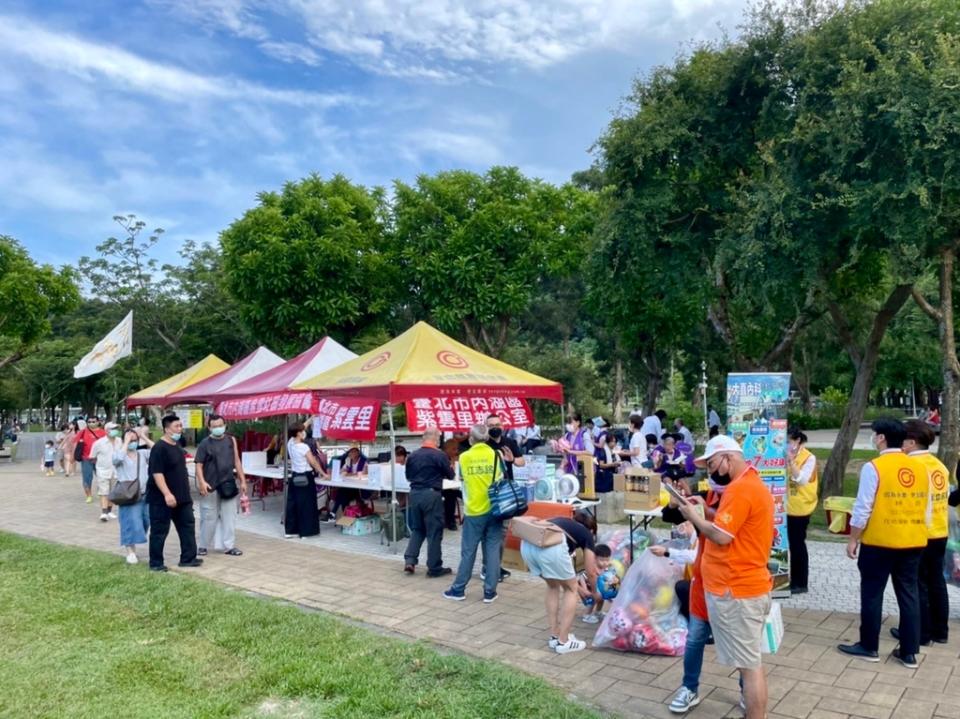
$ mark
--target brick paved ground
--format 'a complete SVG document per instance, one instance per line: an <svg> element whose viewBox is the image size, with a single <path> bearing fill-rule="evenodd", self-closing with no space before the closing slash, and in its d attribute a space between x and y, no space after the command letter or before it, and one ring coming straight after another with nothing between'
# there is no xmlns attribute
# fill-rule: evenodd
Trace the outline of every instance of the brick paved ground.
<svg viewBox="0 0 960 719"><path fill-rule="evenodd" d="M547 650L541 583L518 578L501 585L501 599L491 606L481 604L475 583L468 588L468 601L455 605L439 597L446 581L404 576L395 557L341 551L352 538L336 538L340 550L243 531L238 539L247 554L240 558L212 555L196 574L241 589L275 596L479 656L494 658L544 678L615 716L662 719L670 716L665 703L681 679L680 660L592 650L561 657ZM784 612L787 628L781 652L765 659L769 678L771 719L790 717L796 719L906 719L960 716L960 638L956 630L950 644L923 650L920 668L912 672L888 660L876 666L848 659L835 651L836 642L855 640L858 618L853 614L786 606ZM121 562L117 525L98 523L96 506L83 504L77 479L44 478L25 465L0 466L0 489L8 499L0 508L0 529L59 542L115 553ZM708 647L702 682L703 704L688 715L697 719L742 716L736 706L738 685L731 672L715 663L712 648ZM26 482L31 486L29 503L16 500ZM172 536L167 549L169 559L175 558L176 538ZM893 640L881 639L884 656L893 648ZM323 533L331 544L333 531ZM172 575L156 581L177 581Z"/></svg>

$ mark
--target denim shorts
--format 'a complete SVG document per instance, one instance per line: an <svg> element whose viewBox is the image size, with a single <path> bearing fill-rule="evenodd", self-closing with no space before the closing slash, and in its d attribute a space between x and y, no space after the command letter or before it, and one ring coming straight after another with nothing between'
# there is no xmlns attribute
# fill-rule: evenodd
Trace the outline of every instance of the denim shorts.
<svg viewBox="0 0 960 719"><path fill-rule="evenodd" d="M576 575L571 555L569 554L566 541L548 548L541 548L522 540L521 545L521 555L528 568L531 575L541 577L545 579L566 580L574 579Z"/></svg>

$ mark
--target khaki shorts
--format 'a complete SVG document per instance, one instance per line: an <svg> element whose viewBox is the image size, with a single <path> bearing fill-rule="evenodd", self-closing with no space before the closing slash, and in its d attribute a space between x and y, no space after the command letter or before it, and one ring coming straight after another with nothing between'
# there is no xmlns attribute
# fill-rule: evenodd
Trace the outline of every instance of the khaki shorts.
<svg viewBox="0 0 960 719"><path fill-rule="evenodd" d="M766 618L770 611L772 600L769 594L743 599L738 599L729 594L722 596L705 592L710 626L713 632L718 663L740 669L753 669L761 666L761 655L763 630Z"/></svg>
<svg viewBox="0 0 960 719"><path fill-rule="evenodd" d="M98 475L96 476L97 488L97 496L108 496L111 488L112 478L109 477L105 478Z"/></svg>

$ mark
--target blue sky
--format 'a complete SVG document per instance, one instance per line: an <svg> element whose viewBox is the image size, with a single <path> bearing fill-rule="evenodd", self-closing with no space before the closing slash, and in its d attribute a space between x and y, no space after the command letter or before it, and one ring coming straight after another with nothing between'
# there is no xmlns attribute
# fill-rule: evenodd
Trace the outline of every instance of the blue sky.
<svg viewBox="0 0 960 719"><path fill-rule="evenodd" d="M528 174L558 183L590 164L589 148L603 130L635 75L672 59L686 43L735 32L747 0L116 0L36 1L0 0L0 233L18 238L39 261L71 264L116 230L110 217L131 212L166 230L164 254L171 260L183 239L210 240L256 202L256 194L313 172L326 176L340 171L359 183L383 185L451 167L483 171L493 164L515 164Z"/></svg>

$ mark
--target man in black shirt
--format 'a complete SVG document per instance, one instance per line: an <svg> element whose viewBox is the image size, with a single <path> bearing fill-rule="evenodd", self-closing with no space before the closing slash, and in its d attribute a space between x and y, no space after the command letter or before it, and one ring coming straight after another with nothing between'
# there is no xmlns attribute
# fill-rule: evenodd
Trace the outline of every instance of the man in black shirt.
<svg viewBox="0 0 960 719"><path fill-rule="evenodd" d="M453 570L442 565L441 544L444 526L442 489L443 479L454 479L454 471L448 456L438 448L440 433L436 428L429 428L423 433L422 447L408 456L405 464L407 480L411 488L407 513L411 535L405 554L405 573L414 574L424 538L428 543L427 572L428 578L449 575Z"/></svg>
<svg viewBox="0 0 960 719"><path fill-rule="evenodd" d="M184 453L179 444L182 433L182 421L175 415L167 415L162 420L164 435L154 446L150 453L147 492L150 520L149 555L149 566L151 571L166 571L163 555L164 546L172 522L177 530L181 549L179 567L197 567L203 563L197 556L194 514Z"/></svg>
<svg viewBox="0 0 960 719"><path fill-rule="evenodd" d="M525 465L525 460L517 443L514 439L505 436L503 429L501 416L494 414L489 414L486 421L489 437L488 444L500 454L503 463L505 479L510 480L514 478L513 470L514 466L521 467ZM499 582L503 581L512 575L509 571L501 567ZM501 543L501 560L504 547ZM483 578L483 569L480 576Z"/></svg>

